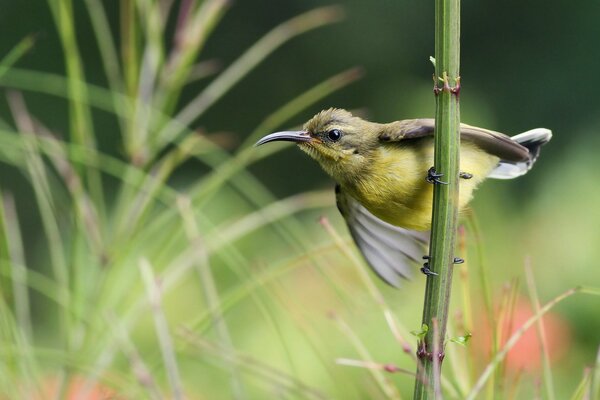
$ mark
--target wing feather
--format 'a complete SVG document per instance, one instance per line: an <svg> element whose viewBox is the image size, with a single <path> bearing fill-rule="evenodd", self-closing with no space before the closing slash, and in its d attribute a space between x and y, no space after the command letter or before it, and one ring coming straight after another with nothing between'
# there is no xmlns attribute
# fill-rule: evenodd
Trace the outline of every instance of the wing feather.
<svg viewBox="0 0 600 400"><path fill-rule="evenodd" d="M528 161L531 157L528 149L508 136L498 132L472 126L465 124L461 124L461 140L465 140L470 141L489 153L497 156L503 160L515 162L524 161ZM394 122L386 125L379 137L382 142L391 142L414 139L430 136L434 135L435 119L413 119Z"/></svg>
<svg viewBox="0 0 600 400"><path fill-rule="evenodd" d="M399 287L401 282L401 278L411 278L413 266L419 262L425 253L429 237L428 232L413 231L392 225L376 217L357 201L349 195L340 190L338 185L336 189L336 197L338 208L345 219L351 235L368 264L381 278L392 286Z"/></svg>

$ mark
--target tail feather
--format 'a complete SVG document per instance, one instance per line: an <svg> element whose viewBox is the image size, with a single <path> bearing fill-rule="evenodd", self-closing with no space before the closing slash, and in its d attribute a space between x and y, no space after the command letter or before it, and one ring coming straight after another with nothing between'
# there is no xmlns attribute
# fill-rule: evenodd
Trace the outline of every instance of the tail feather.
<svg viewBox="0 0 600 400"><path fill-rule="evenodd" d="M529 150L529 158L524 161L514 162L503 160L501 160L498 166L490 173L488 177L498 179L512 179L525 174L529 171L539 156L540 152L541 146L549 142L552 137L552 133L549 129L543 128L535 128L512 137L510 138L514 141L525 147Z"/></svg>

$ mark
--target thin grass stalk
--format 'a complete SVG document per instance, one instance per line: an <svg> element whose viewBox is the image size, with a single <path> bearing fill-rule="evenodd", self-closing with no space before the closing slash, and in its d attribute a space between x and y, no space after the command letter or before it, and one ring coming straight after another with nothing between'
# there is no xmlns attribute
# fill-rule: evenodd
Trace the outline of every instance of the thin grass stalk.
<svg viewBox="0 0 600 400"><path fill-rule="evenodd" d="M341 332L348 338L355 349L362 359L364 361L369 363L373 362L373 358L367 348L359 337L345 321L340 317L336 315L331 316L337 324ZM387 399L394 399L399 400L402 398L399 392L395 386L391 384L390 380L385 376L384 372L378 369L367 369Z"/></svg>
<svg viewBox="0 0 600 400"><path fill-rule="evenodd" d="M104 6L100 0L85 0L85 2L95 35L104 69L109 87L112 92L122 94L124 89L123 84L123 78L119 66L119 58L117 48L116 48L108 19Z"/></svg>
<svg viewBox="0 0 600 400"><path fill-rule="evenodd" d="M40 154L42 150L33 134L34 129L32 121L28 117L21 97L14 92L9 92L7 98L17 125L21 133L20 137L23 143L23 150L26 161L25 163L26 169L32 181L32 186L39 210L45 235L47 240L51 266L60 291L61 303L70 304L70 281L67 263L63 251L63 241L56 215L56 210L45 166ZM65 307L61 313L61 335L64 339L65 348L70 348L71 317Z"/></svg>
<svg viewBox="0 0 600 400"><path fill-rule="evenodd" d="M123 67L123 72L125 89L125 93L131 98L135 98L138 84L139 64L138 43L140 34L137 22L138 21L135 8L135 0L122 0L120 3L120 25L121 47L120 49Z"/></svg>
<svg viewBox="0 0 600 400"><path fill-rule="evenodd" d="M156 108L170 116L174 110L183 87L188 81L188 77L192 71L194 64L206 41L224 14L231 0L209 0L203 2L196 8L191 1L185 1L181 3L175 38L174 48L169 56L158 85L159 93Z"/></svg>
<svg viewBox="0 0 600 400"><path fill-rule="evenodd" d="M589 368L585 368L583 372L583 376L573 393L569 400L592 400L591 397L585 397L588 392L589 394L591 378L590 376L593 371Z"/></svg>
<svg viewBox="0 0 600 400"><path fill-rule="evenodd" d="M103 239L101 233L101 227L95 206L88 196L81 180L75 169L68 159L67 151L59 145L57 141L49 141L45 143L52 147L48 149L47 155L51 160L63 180L73 199L76 211L77 222L81 226L90 249L92 249L100 264L103 257ZM31 129L36 136L31 138L39 136L49 138L53 137L52 133L30 114L20 93L15 92L11 94L13 109L19 114L20 126L27 129Z"/></svg>
<svg viewBox="0 0 600 400"><path fill-rule="evenodd" d="M230 349L234 349L233 341L223 315L219 311L219 305L220 301L219 294L210 266L208 252L204 243L192 208L190 199L186 197L179 197L177 203L190 245L196 249L196 267L203 293L209 308L214 311L212 314L212 320L218 335L221 347ZM241 376L233 364L228 365L231 378L232 397L235 399L242 399L247 398Z"/></svg>
<svg viewBox="0 0 600 400"><path fill-rule="evenodd" d="M502 297L498 310L497 326L495 328L498 342L496 346L498 349L506 342L512 333L515 320L515 313L519 292L520 283L517 278L513 278L510 282L504 285ZM509 383L509 377L506 373L506 364L503 360L496 369L494 378L490 387L491 392L495 395L501 395ZM496 356L494 352L491 357Z"/></svg>
<svg viewBox="0 0 600 400"><path fill-rule="evenodd" d="M14 301L14 311L16 320L23 337L27 342L31 342L33 333L31 321L30 308L27 280L27 269L25 265L25 260L23 242L15 205L14 198L9 194L2 194L2 207L0 219L4 221L8 242L8 254L10 258L13 297Z"/></svg>
<svg viewBox="0 0 600 400"><path fill-rule="evenodd" d="M143 166L154 154L149 147L150 125L154 100L157 92L156 87L160 72L164 64L165 52L164 40L166 21L162 14L159 2L148 0L138 0L136 4L138 13L145 18L136 19L131 22L139 22L140 29L144 35L144 42L139 44L143 49L141 56L141 63L137 79L137 86L132 96L134 106L128 130L126 132L124 145L130 158L135 165Z"/></svg>
<svg viewBox="0 0 600 400"><path fill-rule="evenodd" d="M546 398L549 400L555 400L555 395L554 384L550 362L550 358L547 337L542 318L536 323L538 338L540 340L543 368L543 376L546 393ZM535 283L535 278L532 271L531 262L528 257L525 262L525 268L527 285L534 314L538 313L540 308L540 304Z"/></svg>
<svg viewBox="0 0 600 400"><path fill-rule="evenodd" d="M9 256L11 244L10 241L9 229L7 225L7 218L5 208L3 201L6 194L2 194L2 189L0 186L0 292L3 292L1 297L8 299L11 294L11 289L13 279L12 275L13 271L12 261Z"/></svg>
<svg viewBox="0 0 600 400"><path fill-rule="evenodd" d="M434 92L436 96L436 114L434 167L437 172L444 174L443 179L447 184L434 184L432 223L429 268L438 275L428 275L427 281L422 323L431 327L434 319L438 322L439 336L434 335L431 329L418 345L417 353L422 361L417 368L417 376L425 379L415 379L414 399L434 398L434 386L435 376L434 359L442 360L451 288L458 214L460 127L459 100L460 12L460 0L435 0L435 59ZM435 347L439 349L439 353L434 352Z"/></svg>
<svg viewBox="0 0 600 400"><path fill-rule="evenodd" d="M77 221L89 247L100 264L103 264L105 255L104 242L101 231L101 223L98 217L96 208L86 192L82 182L76 172L73 164L69 161L67 151L56 141L50 140L46 142L48 146L53 146L48 150L48 155L70 193L76 210ZM36 129L38 135L48 138L53 138L52 133L45 127L37 124Z"/></svg>
<svg viewBox="0 0 600 400"><path fill-rule="evenodd" d="M587 394L587 399L590 400L596 399L600 397L600 348L599 346L597 353L594 365L591 371L590 376L590 381L589 388Z"/></svg>
<svg viewBox="0 0 600 400"><path fill-rule="evenodd" d="M13 398L25 398L24 394L17 395L17 392L29 391L28 396L32 395L39 382L39 374L37 362L32 345L33 335L31 319L27 269L24 263L23 243L14 200L10 193L0 193L0 237L2 241L0 245L0 255L11 258L1 261L0 270L5 277L10 279L12 286L12 294L7 285L1 285L0 308L0 341L3 349L14 351L14 355L2 355L2 362L0 366L0 382L1 394Z"/></svg>
<svg viewBox="0 0 600 400"><path fill-rule="evenodd" d="M459 273L462 308L460 312L460 318L454 319L460 323L454 324L455 331L455 335L461 335L470 334L473 330L473 304L475 303L471 287L471 278L469 265L467 259L466 262L459 266ZM454 372L454 377L455 385L461 394L465 393L472 384L472 378L474 374L473 357L469 357L469 353L470 349L459 346L452 346L448 348L449 350L449 361ZM466 236L466 231L463 226L460 226L458 232L458 247L459 251L458 254L463 255L467 255Z"/></svg>
<svg viewBox="0 0 600 400"><path fill-rule="evenodd" d="M331 224L327 218L323 217L318 221L340 250L352 263L356 268L356 270L367 289L371 297L380 308L395 338L402 347L405 353L410 354L416 361L416 357L412 354L409 342L405 337L408 335L400 333L400 328L382 294L377 287L364 267L364 264L344 241ZM403 332L407 331L402 327Z"/></svg>
<svg viewBox="0 0 600 400"><path fill-rule="evenodd" d="M106 12L101 0L85 0L86 5L100 53L102 62L109 87L114 98L114 103L115 109L120 108L119 97L125 93L125 85L121 69L119 68L120 62L118 50L115 44ZM118 120L120 127L120 132L126 132L127 128L125 118L119 116Z"/></svg>
<svg viewBox="0 0 600 400"><path fill-rule="evenodd" d="M293 329L301 333L304 339L311 349L328 376L332 378L331 383L336 387L339 398L345 398L349 397L350 393L356 393L360 388L359 382L348 382L345 378L345 372L331 362L332 356L332 350L323 339L322 330L314 323L322 318L317 312L317 321L315 321L315 312L310 308L306 307L306 303L302 294L300 299L290 296L290 291L288 286L280 279L274 279L269 282L270 286L274 287L275 299L282 307L290 318L295 323ZM306 267L306 263L311 261L309 257L302 256L304 267ZM296 368L291 371L296 376L300 377L301 371ZM292 347L284 349L291 359ZM344 304L349 310L352 305ZM284 281L289 284L289 278ZM296 284L292 282L292 287Z"/></svg>
<svg viewBox="0 0 600 400"><path fill-rule="evenodd" d="M72 298L70 290L70 278L63 245L63 240L56 215L56 207L52 193L48 175L37 144L33 135L33 124L24 111L24 106L19 95L13 92L9 92L8 97L9 105L19 128L25 149L26 169L31 180L34 193L39 210L45 235L47 239L50 264L55 278L60 289L61 302L71 305ZM69 312L68 308L60 308L59 321L61 341L61 345L66 351L72 347L72 317ZM65 390L69 374L62 370L59 374L58 393L62 396Z"/></svg>
<svg viewBox="0 0 600 400"><path fill-rule="evenodd" d="M35 41L33 35L29 35L21 40L18 44L13 47L0 61L0 77L4 74L33 47Z"/></svg>
<svg viewBox="0 0 600 400"><path fill-rule="evenodd" d="M165 368L172 394L174 400L181 400L184 398L183 389L178 366L172 339L166 319L161 306L162 293L148 260L142 259L139 264L142 279L146 287L148 298L154 321L155 328Z"/></svg>
<svg viewBox="0 0 600 400"><path fill-rule="evenodd" d="M487 323L490 328L491 339L490 337L491 347L490 352L491 356L497 354L499 345L497 335L497 331L495 328L497 325L497 318L493 302L492 293L493 293L489 277L489 268L487 268L487 263L484 252L484 242L481 230L479 226L478 220L475 214L471 212L467 216L466 220L469 232L473 235L473 248L476 254L476 263L479 280L479 287L482 291L481 295L485 310L485 319L482 323ZM493 388L495 384L495 380L492 376L487 398L493 398ZM471 373L471 381L477 379L475 375ZM472 351L470 359L474 359L474 354Z"/></svg>
<svg viewBox="0 0 600 400"><path fill-rule="evenodd" d="M207 309L200 311L196 317L186 325L192 330L202 333L207 331L211 325L211 317L214 312L218 312L224 314L243 301L248 298L250 293L278 279L306 264L309 259L306 255L300 255L290 259L279 263L271 264L270 268L262 270L257 274L253 274L254 279L236 286L223 295L217 309ZM321 247L313 250L316 256L325 256L337 250L334 246L330 245L325 247Z"/></svg>
<svg viewBox="0 0 600 400"><path fill-rule="evenodd" d="M178 333L187 343L197 349L199 357L203 359L208 355L221 359L225 359L230 362L234 362L242 368L246 374L255 376L261 380L274 386L283 388L293 394L297 394L298 397L291 396L291 398L295 398L323 400L329 398L318 390L302 382L294 375L289 374L258 359L240 352L234 352L230 349L222 348L215 344L207 341L193 332L185 328L181 328Z"/></svg>
<svg viewBox="0 0 600 400"><path fill-rule="evenodd" d="M133 374L138 382L144 389L146 393L151 400L161 400L163 397L149 367L146 364L131 338L128 330L123 327L117 316L111 313L106 316L107 325L113 328L114 335L118 340L124 354L127 358Z"/></svg>
<svg viewBox="0 0 600 400"><path fill-rule="evenodd" d="M68 81L67 89L70 95L70 113L69 117L70 127L70 135L75 143L93 148L96 146L94 129L88 99L87 86L81 83L86 81L81 57L79 53L75 28L75 21L72 0L48 0L60 38L63 49ZM103 188L99 171L93 170L79 171L85 174L90 191L91 196L95 201L100 216L105 217Z"/></svg>

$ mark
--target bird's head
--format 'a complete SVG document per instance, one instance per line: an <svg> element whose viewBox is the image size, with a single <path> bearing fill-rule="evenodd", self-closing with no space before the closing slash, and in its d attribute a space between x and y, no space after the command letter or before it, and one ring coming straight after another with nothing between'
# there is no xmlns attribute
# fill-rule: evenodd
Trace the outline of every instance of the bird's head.
<svg viewBox="0 0 600 400"><path fill-rule="evenodd" d="M260 145L274 141L289 141L296 142L302 150L318 161L322 168L338 182L342 182L352 179L363 172L369 165L369 159L378 142L379 124L369 122L354 116L347 110L331 108L317 114L304 125L302 131L288 131L273 133L264 137L258 141L256 145Z"/></svg>

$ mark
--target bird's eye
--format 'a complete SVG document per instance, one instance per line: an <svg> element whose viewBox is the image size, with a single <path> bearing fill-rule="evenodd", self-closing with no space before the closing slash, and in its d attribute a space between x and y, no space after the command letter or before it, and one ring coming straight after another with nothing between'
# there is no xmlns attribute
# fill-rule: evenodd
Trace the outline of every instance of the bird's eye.
<svg viewBox="0 0 600 400"><path fill-rule="evenodd" d="M343 133L339 130L337 129L333 129L329 131L328 131L327 135L330 140L336 142L334 141L338 141L341 138L342 134Z"/></svg>

